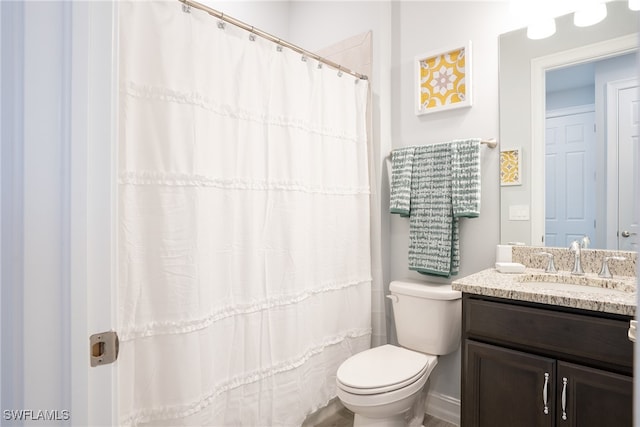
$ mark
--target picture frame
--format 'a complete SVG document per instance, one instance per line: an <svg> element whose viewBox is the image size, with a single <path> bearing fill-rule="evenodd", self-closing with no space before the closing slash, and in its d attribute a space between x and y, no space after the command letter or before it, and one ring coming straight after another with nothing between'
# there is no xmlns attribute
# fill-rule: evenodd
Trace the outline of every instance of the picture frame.
<svg viewBox="0 0 640 427"><path fill-rule="evenodd" d="M415 115L420 115L472 106L472 60L471 41L461 44L455 45L442 49L432 51L415 56L414 64L415 70Z"/></svg>
<svg viewBox="0 0 640 427"><path fill-rule="evenodd" d="M522 184L522 151L520 147L516 148L506 149L500 151L500 182L501 186L513 186Z"/></svg>

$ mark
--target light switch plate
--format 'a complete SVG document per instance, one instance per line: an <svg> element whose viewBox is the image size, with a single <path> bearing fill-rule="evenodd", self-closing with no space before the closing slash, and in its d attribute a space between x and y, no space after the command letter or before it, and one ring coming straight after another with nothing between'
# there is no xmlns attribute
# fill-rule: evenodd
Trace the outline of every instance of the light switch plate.
<svg viewBox="0 0 640 427"><path fill-rule="evenodd" d="M509 220L514 221L526 221L530 220L530 212L529 205L510 205L509 208Z"/></svg>

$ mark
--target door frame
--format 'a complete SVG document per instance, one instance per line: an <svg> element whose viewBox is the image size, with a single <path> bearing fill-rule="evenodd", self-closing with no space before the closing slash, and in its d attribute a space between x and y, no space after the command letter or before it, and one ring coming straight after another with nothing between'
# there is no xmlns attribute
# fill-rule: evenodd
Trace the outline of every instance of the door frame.
<svg viewBox="0 0 640 427"><path fill-rule="evenodd" d="M71 161L72 167L71 194L79 196L72 199L70 211L71 221L71 312L73 320L71 327L71 350L72 359L71 386L72 390L71 409L73 425L117 425L117 363L91 368L89 358L89 335L117 329L117 196L118 74L118 1L94 2L72 2L72 50L74 54L72 65L72 104Z"/></svg>
<svg viewBox="0 0 640 427"><path fill-rule="evenodd" d="M619 153L618 142L618 120L619 116L618 105L619 91L639 86L638 78L629 78L607 82L606 87L606 136L607 160L607 176L606 207L607 223L606 235L608 248L619 248L619 241L618 232L619 228L618 219L619 193L618 176L618 157Z"/></svg>
<svg viewBox="0 0 640 427"><path fill-rule="evenodd" d="M24 358L22 324L23 313L22 309L24 296L23 287L24 256L23 251L24 184L23 157L23 94L21 89L24 85L24 4L16 2L0 3L0 110L1 114L0 127L0 182L1 186L0 211L1 228L0 267L2 285L0 289L0 376L2 380L0 390L0 407L10 409L24 406L23 369Z"/></svg>
<svg viewBox="0 0 640 427"><path fill-rule="evenodd" d="M61 425L117 425L116 365L89 368L89 334L116 328L116 308L117 132L117 2L10 2L0 4L0 79L2 95L0 129L2 133L0 180L2 188L0 210L2 240L0 269L3 283L0 294L2 326L0 336L2 379L0 401L3 410L55 411ZM7 420L10 425L29 423L29 416Z"/></svg>

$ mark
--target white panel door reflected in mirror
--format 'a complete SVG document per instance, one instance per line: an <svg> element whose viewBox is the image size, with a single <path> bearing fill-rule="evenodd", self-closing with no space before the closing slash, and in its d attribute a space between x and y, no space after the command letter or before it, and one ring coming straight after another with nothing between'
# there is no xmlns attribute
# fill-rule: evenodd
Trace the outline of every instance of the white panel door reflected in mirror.
<svg viewBox="0 0 640 427"><path fill-rule="evenodd" d="M631 250L635 228L632 218L634 211L634 178L637 173L635 150L637 139L637 109L634 121L633 116L637 103L637 90L635 53L545 71L545 77L545 212L544 245L566 247L573 241L588 235L593 248L611 248ZM608 234L612 237L607 241Z"/></svg>

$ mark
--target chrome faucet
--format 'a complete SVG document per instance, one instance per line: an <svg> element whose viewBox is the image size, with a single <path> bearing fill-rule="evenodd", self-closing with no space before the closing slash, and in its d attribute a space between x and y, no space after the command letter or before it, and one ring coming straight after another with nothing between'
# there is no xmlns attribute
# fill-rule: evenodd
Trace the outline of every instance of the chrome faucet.
<svg viewBox="0 0 640 427"><path fill-rule="evenodd" d="M557 270L554 263L554 255L550 253L546 252L539 252L534 255L545 256L547 257L547 265L545 268L545 272L548 273L557 273Z"/></svg>
<svg viewBox="0 0 640 427"><path fill-rule="evenodd" d="M582 267L581 262L581 252L582 248L586 248L590 244L590 240L588 236L584 236L580 241L576 240L570 244L569 248L574 254L574 266L571 274L575 275L579 275L581 276L585 274Z"/></svg>
<svg viewBox="0 0 640 427"><path fill-rule="evenodd" d="M604 278L611 278L613 277L608 266L608 261L610 260L614 260L623 261L627 259L625 257L615 256L606 256L608 257L604 257L600 273L599 272L599 277Z"/></svg>
<svg viewBox="0 0 640 427"><path fill-rule="evenodd" d="M590 243L590 239L586 234L580 241L580 245L582 249L587 249Z"/></svg>

